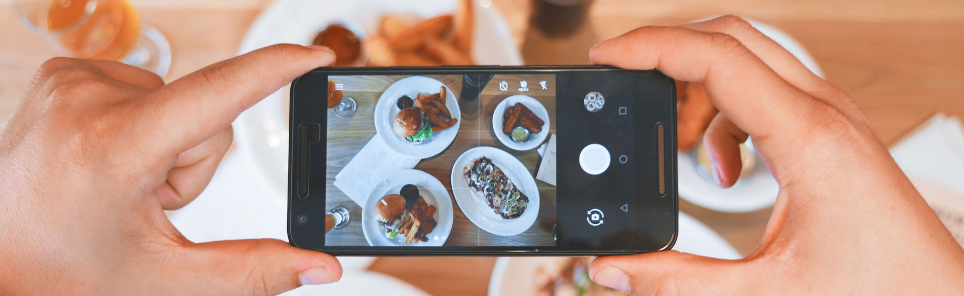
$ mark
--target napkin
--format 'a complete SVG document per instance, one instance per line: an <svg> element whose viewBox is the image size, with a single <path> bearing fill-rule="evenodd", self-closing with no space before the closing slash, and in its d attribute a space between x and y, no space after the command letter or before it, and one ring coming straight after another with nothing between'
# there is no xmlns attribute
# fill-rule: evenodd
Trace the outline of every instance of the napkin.
<svg viewBox="0 0 964 296"><path fill-rule="evenodd" d="M891 153L898 165L907 175L917 189L939 217L958 242L964 245L964 130L959 119L939 113L906 136L890 149Z"/></svg>
<svg viewBox="0 0 964 296"><path fill-rule="evenodd" d="M375 135L335 177L334 185L341 190L358 205L363 208L368 194L372 187L386 175L399 170L414 168L420 159L400 155L389 148L379 136Z"/></svg>

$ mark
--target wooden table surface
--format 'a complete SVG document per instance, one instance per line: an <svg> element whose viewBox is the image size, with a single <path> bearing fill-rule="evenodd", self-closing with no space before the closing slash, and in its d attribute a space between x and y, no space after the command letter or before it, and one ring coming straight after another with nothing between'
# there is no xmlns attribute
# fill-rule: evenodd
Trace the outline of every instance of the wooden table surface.
<svg viewBox="0 0 964 296"><path fill-rule="evenodd" d="M543 74L524 77L517 75L495 75L481 93L478 99L468 102L456 98L461 92L463 80L461 75L425 75L443 83L453 94L447 95L448 100L454 100L460 107L461 114L459 130L451 145L437 155L421 160L414 168L430 174L443 184L453 206L453 226L444 246L553 246L552 229L555 223L556 190L554 186L535 179L539 201L539 210L535 223L522 233L510 236L499 236L481 229L467 218L455 195L451 180L451 173L458 158L469 149L481 146L490 146L506 151L521 162L528 171L513 171L521 178L526 175L535 177L538 164L541 158L535 150L517 151L508 148L497 139L491 128L494 110L501 101L511 95L521 93L513 90L505 92L499 90L499 81L510 81L517 86L518 81L529 79L533 85L525 94L541 102L548 109L550 126L548 134L555 134L555 112L554 108L555 86L552 76ZM335 113L329 109L326 195L326 209L341 206L347 208L353 217L362 217L362 207L333 185L336 176L355 157L376 158L380 156L358 154L367 143L376 135L373 117L376 103L389 86L406 76L365 77L361 76L334 76L329 79L344 86L344 95L354 99L358 107L352 117L331 116ZM343 228L326 233L326 245L353 246L368 246L361 223L350 223ZM463 199L476 202L476 197L466 190L457 190ZM535 82L547 80L548 90L541 90ZM491 211L486 204L477 203L480 210ZM392 109L396 98L390 98ZM437 216L447 214L439 211ZM479 213L479 218L487 213Z"/></svg>
<svg viewBox="0 0 964 296"><path fill-rule="evenodd" d="M580 34L578 40L542 40L529 29L530 2L514 0L482 0L499 8L527 60L542 63L587 63L586 50L592 42L614 37L642 25L676 25L697 19L724 14L735 14L765 22L788 33L810 52L831 82L853 96L883 141L889 145L937 112L964 118L964 33L964 0L814 0L806 1L784 0L697 0L663 1L596 0L589 12L589 29ZM131 0L141 13L143 21L164 32L171 43L174 61L166 80L170 81L214 62L234 56L246 31L260 12L272 0ZM380 258L369 268L408 282L433 295L485 295L495 258L477 257L451 257L447 258ZM0 121L6 122L37 67L53 55L40 38L18 24L8 0L0 0L0 90ZM771 208L747 213L723 213L701 208L681 199L679 208L716 231L744 255L753 251L764 230Z"/></svg>

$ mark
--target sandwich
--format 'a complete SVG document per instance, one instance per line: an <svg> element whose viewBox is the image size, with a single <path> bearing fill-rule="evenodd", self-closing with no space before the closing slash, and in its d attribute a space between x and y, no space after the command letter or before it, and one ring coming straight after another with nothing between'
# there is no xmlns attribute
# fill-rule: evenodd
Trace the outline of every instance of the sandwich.
<svg viewBox="0 0 964 296"><path fill-rule="evenodd" d="M399 136L411 143L420 143L429 138L432 134L432 129L431 124L427 124L424 114L416 108L408 108L400 110L396 116L393 124L394 130Z"/></svg>
<svg viewBox="0 0 964 296"><path fill-rule="evenodd" d="M399 228L402 224L403 215L406 211L405 207L406 203L405 199L400 195L396 194L391 194L385 196L378 201L375 206L375 216L378 223L385 228L385 236L392 239L399 233Z"/></svg>

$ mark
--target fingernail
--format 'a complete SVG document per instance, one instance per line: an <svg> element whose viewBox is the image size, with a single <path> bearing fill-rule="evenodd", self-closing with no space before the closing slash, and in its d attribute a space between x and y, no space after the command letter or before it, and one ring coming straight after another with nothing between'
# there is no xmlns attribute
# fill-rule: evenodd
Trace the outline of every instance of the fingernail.
<svg viewBox="0 0 964 296"><path fill-rule="evenodd" d="M315 285L328 284L334 282L335 280L326 267L320 266L303 271L299 275L299 279L302 285Z"/></svg>
<svg viewBox="0 0 964 296"><path fill-rule="evenodd" d="M596 273L592 280L596 283L602 285L612 288L617 289L628 292L630 292L629 285L629 277L621 270L611 266L607 266L602 270L600 272Z"/></svg>
<svg viewBox="0 0 964 296"><path fill-rule="evenodd" d="M713 177L717 185L721 187L723 183L721 173L720 175L719 169L717 165L712 165L711 163Z"/></svg>

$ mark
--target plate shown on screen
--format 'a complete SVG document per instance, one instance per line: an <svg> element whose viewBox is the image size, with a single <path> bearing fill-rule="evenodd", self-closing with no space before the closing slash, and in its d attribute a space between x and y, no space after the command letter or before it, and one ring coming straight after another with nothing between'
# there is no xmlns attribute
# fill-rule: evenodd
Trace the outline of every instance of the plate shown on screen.
<svg viewBox="0 0 964 296"><path fill-rule="evenodd" d="M457 1L445 0L362 0L342 1L334 5L328 1L302 0L277 0L267 6L250 27L237 53L242 54L267 46L279 43L288 43L308 45L319 31L331 23L350 24L356 21L365 32L377 32L380 16L390 13L425 18L453 12ZM235 140L238 145L237 153L245 155L246 161L254 163L262 178L267 180L276 196L284 199L287 191L288 155L289 136L287 115L288 89L284 88L273 93L241 114L234 122ZM472 57L475 62L482 65L522 65L522 58L511 33L495 5L484 7L476 1L474 9L475 18ZM329 116L336 116L329 109Z"/></svg>
<svg viewBox="0 0 964 296"><path fill-rule="evenodd" d="M462 154L455 162L451 175L452 190L455 199L464 215L472 222L481 229L496 235L505 236L517 235L529 229L535 221L538 215L540 204L539 192L534 179L529 171L517 158L502 150L492 147L483 146L470 149ZM465 167L472 163L472 161L483 156L491 160L529 200L526 210L519 217L512 219L504 219L492 209L488 205L484 198L478 197L473 189L469 186L463 175Z"/></svg>
<svg viewBox="0 0 964 296"><path fill-rule="evenodd" d="M532 97L524 95L512 95L502 100L494 109L492 121L495 134L501 143L514 150L520 151L524 151L536 148L543 143L549 134L550 126L550 121L548 111L542 103ZM508 135L503 132L503 117L505 110L513 106L519 102L530 110L538 117L544 121L541 132L530 134L528 140L520 143L515 141Z"/></svg>
<svg viewBox="0 0 964 296"><path fill-rule="evenodd" d="M374 124L378 135L390 149L402 155L425 159L436 155L444 150L454 141L462 122L461 114L456 95L446 86L438 80L422 76L411 76L396 81L383 92L377 101L374 112ZM411 143L394 132L394 122L396 114L400 111L396 104L397 100L404 95L414 99L420 94L430 95L440 92L442 86L446 88L446 106L452 117L458 120L454 125L441 131L434 133L420 144Z"/></svg>
<svg viewBox="0 0 964 296"><path fill-rule="evenodd" d="M362 226L365 237L371 246L442 246L447 239L451 231L454 219L453 212L453 206L448 192L442 183L432 175L419 170L410 169L408 170L401 170L390 174L377 183L367 197L362 214ZM427 235L429 241L412 244L405 244L403 236L399 235L394 239L389 239L384 233L384 228L378 224L374 216L375 205L384 196L390 194L398 194L401 188L407 184L412 184L418 187L420 195L424 198L428 205L434 205L438 208L434 215L437 224L431 233Z"/></svg>

